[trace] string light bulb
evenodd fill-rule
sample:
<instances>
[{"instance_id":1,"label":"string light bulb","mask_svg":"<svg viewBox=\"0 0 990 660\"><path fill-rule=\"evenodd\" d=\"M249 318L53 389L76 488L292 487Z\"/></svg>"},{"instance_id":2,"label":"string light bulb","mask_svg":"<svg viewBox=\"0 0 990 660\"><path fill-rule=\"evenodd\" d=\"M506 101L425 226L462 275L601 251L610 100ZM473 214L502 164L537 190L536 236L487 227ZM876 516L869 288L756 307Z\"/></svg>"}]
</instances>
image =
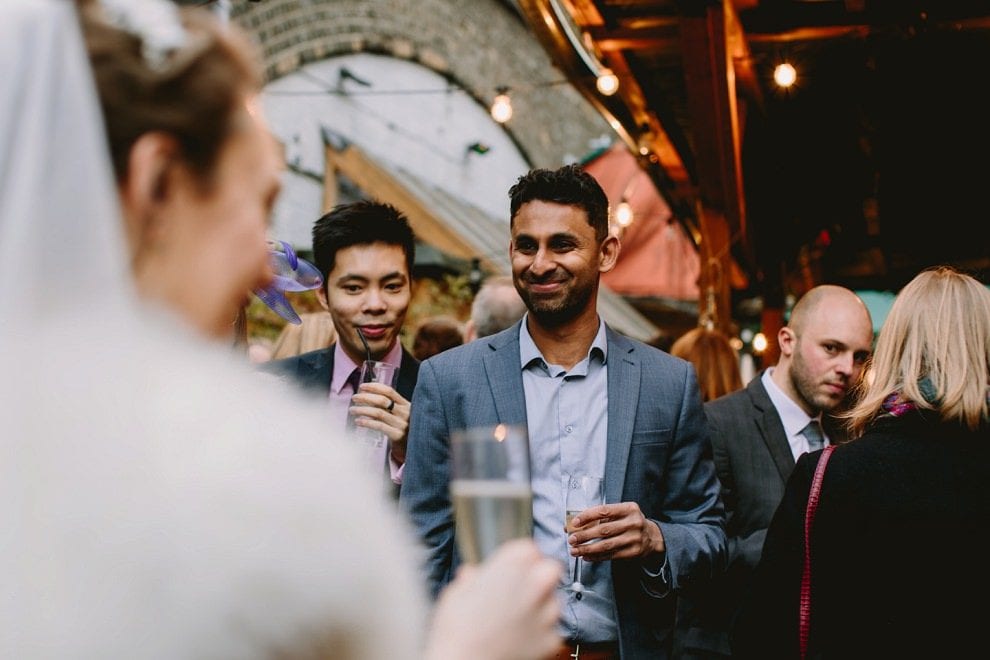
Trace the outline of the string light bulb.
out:
<instances>
[{"instance_id":1,"label":"string light bulb","mask_svg":"<svg viewBox=\"0 0 990 660\"><path fill-rule=\"evenodd\" d=\"M611 69L607 68L603 68L598 75L596 81L596 86L599 92L605 96L610 96L616 93L619 87L619 79Z\"/></svg>"},{"instance_id":2,"label":"string light bulb","mask_svg":"<svg viewBox=\"0 0 990 660\"><path fill-rule=\"evenodd\" d=\"M768 341L766 336L761 332L760 332L753 336L752 345L753 352L757 354L762 354L768 347Z\"/></svg>"},{"instance_id":3,"label":"string light bulb","mask_svg":"<svg viewBox=\"0 0 990 660\"><path fill-rule=\"evenodd\" d=\"M797 74L795 68L789 63L783 62L775 67L773 75L775 83L782 88L787 88L793 85L796 81Z\"/></svg>"},{"instance_id":4,"label":"string light bulb","mask_svg":"<svg viewBox=\"0 0 990 660\"><path fill-rule=\"evenodd\" d=\"M627 227L633 222L634 214L632 207L628 202L623 201L616 207L615 217L617 224L621 227Z\"/></svg>"},{"instance_id":5,"label":"string light bulb","mask_svg":"<svg viewBox=\"0 0 990 660\"><path fill-rule=\"evenodd\" d=\"M510 98L508 94L509 90L508 87L501 86L496 89L497 94L493 101L490 109L490 113L493 119L498 123L503 124L510 120L513 114L513 110Z\"/></svg>"}]
</instances>

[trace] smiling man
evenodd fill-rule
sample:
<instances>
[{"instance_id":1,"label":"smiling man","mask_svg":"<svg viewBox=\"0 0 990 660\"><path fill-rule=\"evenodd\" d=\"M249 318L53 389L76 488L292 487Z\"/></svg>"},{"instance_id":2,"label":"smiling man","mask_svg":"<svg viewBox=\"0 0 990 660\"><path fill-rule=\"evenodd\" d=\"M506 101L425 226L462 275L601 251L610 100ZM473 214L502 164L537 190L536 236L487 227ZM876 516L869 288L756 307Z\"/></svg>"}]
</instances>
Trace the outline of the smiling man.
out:
<instances>
[{"instance_id":1,"label":"smiling man","mask_svg":"<svg viewBox=\"0 0 990 660\"><path fill-rule=\"evenodd\" d=\"M800 454L818 449L831 442L822 424L823 414L837 410L858 382L871 351L873 334L871 317L863 301L850 290L836 285L820 285L808 291L795 305L787 325L778 334L781 355L777 364L750 382L746 388L706 403L705 410L727 514L726 532L729 544L728 571L709 587L705 594L693 599L680 599L676 640L677 656L686 660L731 657L728 633L747 583L761 555L767 528L784 492L785 484Z\"/></svg>"},{"instance_id":2,"label":"smiling man","mask_svg":"<svg viewBox=\"0 0 990 660\"><path fill-rule=\"evenodd\" d=\"M584 592L566 588L574 581L569 571L559 590L563 613L559 631L568 642L554 657L592 660L669 657L676 592L708 579L721 568L724 554L723 512L703 419L699 389L690 364L612 331L596 312L600 275L615 266L620 241L608 231L608 199L595 179L575 164L555 170L536 169L521 177L510 191L510 256L513 281L529 312L509 329L448 350L423 362L415 392L404 484L400 501L429 551L428 576L435 594L449 581L459 561L454 543L454 517L449 496L448 436L452 430L479 425L526 424L529 434L533 497L533 535L543 553L570 567L582 556ZM565 492L581 474L604 478L606 504L584 510L565 532Z\"/></svg>"},{"instance_id":3,"label":"smiling man","mask_svg":"<svg viewBox=\"0 0 990 660\"><path fill-rule=\"evenodd\" d=\"M324 286L318 293L319 300L332 317L337 336L336 343L327 348L265 364L264 369L287 377L307 389L328 397L332 415L342 428L346 427L349 408L356 416L356 424L384 432L388 438L388 444L370 457L374 467L388 473L396 497L401 483L410 413L410 403L419 368L419 362L402 348L399 337L411 298L411 273L414 256L414 235L404 215L388 204L365 200L336 207L316 221L313 230L313 250L315 264L324 277ZM392 364L398 369L394 384L362 383L356 392L354 375L369 354L372 359ZM367 343L366 351L361 334Z\"/></svg>"}]
</instances>

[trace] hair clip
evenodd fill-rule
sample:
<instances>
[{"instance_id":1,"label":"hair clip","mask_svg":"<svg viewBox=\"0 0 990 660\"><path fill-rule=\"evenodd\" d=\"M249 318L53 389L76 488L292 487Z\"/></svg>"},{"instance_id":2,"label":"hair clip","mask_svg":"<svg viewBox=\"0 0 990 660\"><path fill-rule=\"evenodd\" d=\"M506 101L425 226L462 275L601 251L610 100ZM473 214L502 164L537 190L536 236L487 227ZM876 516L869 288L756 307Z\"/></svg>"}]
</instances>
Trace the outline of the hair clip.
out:
<instances>
[{"instance_id":1,"label":"hair clip","mask_svg":"<svg viewBox=\"0 0 990 660\"><path fill-rule=\"evenodd\" d=\"M301 320L284 294L288 291L295 292L317 289L323 284L323 278L318 269L306 260L299 258L289 244L284 241L270 244L269 257L274 276L272 283L263 289L254 290L255 295L260 299L273 311L284 319L296 325L301 324Z\"/></svg>"},{"instance_id":2,"label":"hair clip","mask_svg":"<svg viewBox=\"0 0 990 660\"><path fill-rule=\"evenodd\" d=\"M99 0L107 21L114 26L140 38L142 43L142 55L147 64L156 71L165 67L169 53L181 48L187 43L188 34L183 26L178 7L169 0Z\"/></svg>"}]
</instances>

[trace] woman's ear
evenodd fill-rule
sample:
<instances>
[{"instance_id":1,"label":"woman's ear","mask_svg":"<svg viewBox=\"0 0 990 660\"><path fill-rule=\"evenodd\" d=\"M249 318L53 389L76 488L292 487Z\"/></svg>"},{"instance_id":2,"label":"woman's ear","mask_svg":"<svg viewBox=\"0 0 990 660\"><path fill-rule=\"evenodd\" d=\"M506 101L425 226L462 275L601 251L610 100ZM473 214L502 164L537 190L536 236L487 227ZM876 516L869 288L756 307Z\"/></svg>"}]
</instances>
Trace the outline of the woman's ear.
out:
<instances>
[{"instance_id":1,"label":"woman's ear","mask_svg":"<svg viewBox=\"0 0 990 660\"><path fill-rule=\"evenodd\" d=\"M174 138L162 132L149 132L139 137L130 150L126 175L119 183L119 190L127 226L128 239L135 253L146 247L149 240L159 232L160 211L165 204L169 194L170 169L178 163L178 144Z\"/></svg>"}]
</instances>

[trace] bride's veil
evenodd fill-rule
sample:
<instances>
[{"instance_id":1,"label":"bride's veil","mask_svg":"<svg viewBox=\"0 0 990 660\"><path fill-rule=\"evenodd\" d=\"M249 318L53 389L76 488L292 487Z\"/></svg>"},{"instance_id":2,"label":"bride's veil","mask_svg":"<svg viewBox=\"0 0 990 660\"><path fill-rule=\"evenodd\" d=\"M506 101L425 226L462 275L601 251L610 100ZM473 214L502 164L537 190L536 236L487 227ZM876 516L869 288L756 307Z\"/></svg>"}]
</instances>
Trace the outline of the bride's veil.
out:
<instances>
[{"instance_id":1,"label":"bride's veil","mask_svg":"<svg viewBox=\"0 0 990 660\"><path fill-rule=\"evenodd\" d=\"M0 26L0 209L0 331L8 331L19 325L29 328L80 308L119 303L130 295L121 227L97 99L75 21L74 3L67 1L3 0L4 18Z\"/></svg>"},{"instance_id":2,"label":"bride's veil","mask_svg":"<svg viewBox=\"0 0 990 660\"><path fill-rule=\"evenodd\" d=\"M0 658L293 658L292 649L344 658L418 657L424 628L424 589L415 571L411 538L381 497L375 478L362 472L355 449L327 428L322 407L298 398L175 320L142 308L133 293L99 109L73 3L68 0L0 0Z\"/></svg>"}]
</instances>

